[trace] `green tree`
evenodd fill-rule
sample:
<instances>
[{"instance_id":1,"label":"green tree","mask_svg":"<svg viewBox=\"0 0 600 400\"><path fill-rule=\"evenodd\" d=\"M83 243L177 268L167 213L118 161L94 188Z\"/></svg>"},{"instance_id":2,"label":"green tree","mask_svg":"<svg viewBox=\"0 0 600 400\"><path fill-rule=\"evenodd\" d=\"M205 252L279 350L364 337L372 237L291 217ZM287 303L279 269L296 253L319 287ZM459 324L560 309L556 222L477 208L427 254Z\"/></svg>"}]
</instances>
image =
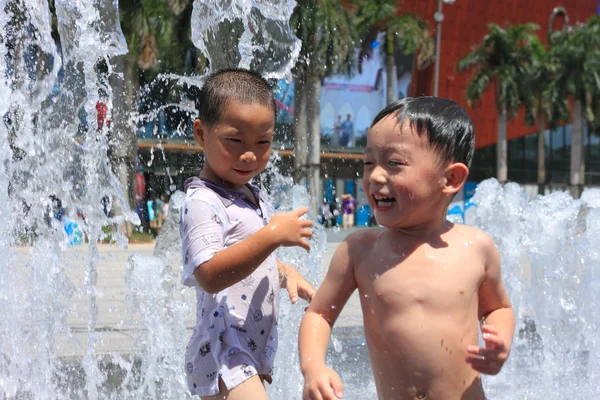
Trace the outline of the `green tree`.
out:
<instances>
[{"instance_id":1,"label":"green tree","mask_svg":"<svg viewBox=\"0 0 600 400\"><path fill-rule=\"evenodd\" d=\"M538 40L535 32L538 28L536 24L507 25L504 29L495 24L489 24L489 31L484 37L481 43L458 62L457 69L461 72L473 69L472 76L466 90L466 97L469 104L479 101L488 88L493 84L496 105L499 117L497 144L497 179L502 183L507 182L507 122L515 117L525 98L532 96L523 92L530 89L521 84L527 66L531 65L536 52L535 47Z\"/></svg>"},{"instance_id":2,"label":"green tree","mask_svg":"<svg viewBox=\"0 0 600 400\"><path fill-rule=\"evenodd\" d=\"M356 32L352 19L351 11L338 0L299 0L290 21L290 25L298 38L303 41L299 57L295 67L295 115L294 138L294 176L296 183L308 179L312 210L317 216L320 196L320 105L321 83L326 76L337 73L351 72L355 55Z\"/></svg>"},{"instance_id":3,"label":"green tree","mask_svg":"<svg viewBox=\"0 0 600 400\"><path fill-rule=\"evenodd\" d=\"M528 89L524 94L524 104L526 108L525 121L530 126L537 123L538 130L537 137L537 181L539 194L545 194L546 178L546 172L545 157L546 153L545 132L547 126L551 129L557 128L558 123L569 120L569 110L567 86L565 80L558 74L564 61L561 54L556 52L556 48L552 47L547 51L540 41L532 41L533 56L531 65L525 66L525 73L521 84Z\"/></svg>"},{"instance_id":4,"label":"green tree","mask_svg":"<svg viewBox=\"0 0 600 400\"><path fill-rule=\"evenodd\" d=\"M161 72L178 72L182 70L185 58L184 52L191 48L190 29L191 2L187 0L132 0L118 3L122 30L128 44L128 53L123 56L114 57L111 61L115 73L111 74L110 81L113 93L113 104L111 130L111 155L113 168L126 192L132 208L135 196L135 162L137 154L136 135L130 119L132 110L138 111L138 97L140 86L151 81ZM177 47L172 45L178 43Z\"/></svg>"},{"instance_id":5,"label":"green tree","mask_svg":"<svg viewBox=\"0 0 600 400\"><path fill-rule=\"evenodd\" d=\"M572 28L565 32L556 32L552 38L552 48L550 52L550 58L555 70L555 79L558 85L566 87L566 93L573 98L573 124L571 132L570 190L573 197L578 198L583 190L585 173L584 152L584 121L591 127L599 126L600 104L600 73L598 67L600 63L600 16L594 16L585 23Z\"/></svg>"},{"instance_id":6,"label":"green tree","mask_svg":"<svg viewBox=\"0 0 600 400\"><path fill-rule=\"evenodd\" d=\"M371 52L371 44L382 34L382 44L387 86L386 95L387 105L396 100L396 91L395 84L397 76L394 75L396 55L417 53L416 59L417 69L424 69L434 58L435 43L430 30L426 23L418 17L407 13L398 14L399 10L399 4L397 0L363 0L358 3L358 9L355 21L361 41L358 65L360 72L362 60Z\"/></svg>"}]
</instances>

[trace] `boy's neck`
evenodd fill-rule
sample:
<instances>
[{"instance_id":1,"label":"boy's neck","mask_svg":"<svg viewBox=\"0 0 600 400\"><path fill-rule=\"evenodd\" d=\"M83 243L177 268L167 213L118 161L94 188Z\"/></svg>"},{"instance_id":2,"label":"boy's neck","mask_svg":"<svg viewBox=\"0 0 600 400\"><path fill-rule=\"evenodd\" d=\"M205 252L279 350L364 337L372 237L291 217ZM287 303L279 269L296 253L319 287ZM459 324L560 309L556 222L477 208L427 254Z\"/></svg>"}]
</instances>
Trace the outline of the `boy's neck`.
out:
<instances>
[{"instance_id":1,"label":"boy's neck","mask_svg":"<svg viewBox=\"0 0 600 400\"><path fill-rule=\"evenodd\" d=\"M387 228L404 236L411 237L418 239L420 238L425 239L434 236L438 236L446 232L454 225L446 219L446 214L444 213L421 223L415 224L410 226L394 227Z\"/></svg>"},{"instance_id":2,"label":"boy's neck","mask_svg":"<svg viewBox=\"0 0 600 400\"><path fill-rule=\"evenodd\" d=\"M241 185L234 184L223 179L217 176L213 173L204 169L200 172L199 177L211 182L216 185L232 190L242 190L247 184Z\"/></svg>"}]
</instances>

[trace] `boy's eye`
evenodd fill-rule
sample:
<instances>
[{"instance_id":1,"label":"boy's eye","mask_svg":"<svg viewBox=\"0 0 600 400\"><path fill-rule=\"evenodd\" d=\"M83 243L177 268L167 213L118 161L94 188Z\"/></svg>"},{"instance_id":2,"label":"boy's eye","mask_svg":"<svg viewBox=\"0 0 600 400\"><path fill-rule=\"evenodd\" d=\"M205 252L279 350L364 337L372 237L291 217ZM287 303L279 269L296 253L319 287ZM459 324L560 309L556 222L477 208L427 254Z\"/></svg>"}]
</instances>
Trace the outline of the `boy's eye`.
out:
<instances>
[{"instance_id":1,"label":"boy's eye","mask_svg":"<svg viewBox=\"0 0 600 400\"><path fill-rule=\"evenodd\" d=\"M269 144L272 142L269 140L263 140L258 142L260 143L258 144Z\"/></svg>"},{"instance_id":2,"label":"boy's eye","mask_svg":"<svg viewBox=\"0 0 600 400\"><path fill-rule=\"evenodd\" d=\"M240 139L232 138L228 138L225 140L237 143L241 143L241 140Z\"/></svg>"},{"instance_id":3,"label":"boy's eye","mask_svg":"<svg viewBox=\"0 0 600 400\"><path fill-rule=\"evenodd\" d=\"M375 164L371 161L364 161L363 165L364 167L368 167L373 165Z\"/></svg>"},{"instance_id":4,"label":"boy's eye","mask_svg":"<svg viewBox=\"0 0 600 400\"><path fill-rule=\"evenodd\" d=\"M389 162L388 160L388 165L392 167L396 167L406 165L405 163L397 161L390 160Z\"/></svg>"}]
</instances>

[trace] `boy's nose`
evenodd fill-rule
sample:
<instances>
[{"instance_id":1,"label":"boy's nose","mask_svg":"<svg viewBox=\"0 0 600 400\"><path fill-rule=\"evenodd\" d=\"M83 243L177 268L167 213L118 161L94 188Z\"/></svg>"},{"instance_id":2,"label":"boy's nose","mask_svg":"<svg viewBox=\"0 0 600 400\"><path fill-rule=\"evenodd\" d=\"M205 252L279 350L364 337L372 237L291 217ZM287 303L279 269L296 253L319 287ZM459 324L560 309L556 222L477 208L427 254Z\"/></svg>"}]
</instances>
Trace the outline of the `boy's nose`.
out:
<instances>
[{"instance_id":1,"label":"boy's nose","mask_svg":"<svg viewBox=\"0 0 600 400\"><path fill-rule=\"evenodd\" d=\"M384 183L386 182L387 174L385 170L383 168L379 167L375 167L373 171L371 173L368 180L374 183Z\"/></svg>"},{"instance_id":2,"label":"boy's nose","mask_svg":"<svg viewBox=\"0 0 600 400\"><path fill-rule=\"evenodd\" d=\"M244 153L243 153L241 157L239 158L243 161L248 162L255 162L256 160L256 156L252 151L248 151Z\"/></svg>"}]
</instances>

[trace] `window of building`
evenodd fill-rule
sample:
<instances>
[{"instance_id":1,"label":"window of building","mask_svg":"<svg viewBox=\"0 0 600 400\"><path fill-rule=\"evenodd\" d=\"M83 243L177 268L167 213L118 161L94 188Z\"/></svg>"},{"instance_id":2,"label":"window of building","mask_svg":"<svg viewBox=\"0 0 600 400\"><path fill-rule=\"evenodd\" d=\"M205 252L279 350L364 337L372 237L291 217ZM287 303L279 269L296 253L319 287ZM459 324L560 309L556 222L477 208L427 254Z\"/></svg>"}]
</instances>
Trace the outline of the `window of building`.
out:
<instances>
[{"instance_id":1,"label":"window of building","mask_svg":"<svg viewBox=\"0 0 600 400\"><path fill-rule=\"evenodd\" d=\"M524 172L523 183L533 183L537 182L537 148L538 134L532 134L524 137Z\"/></svg>"},{"instance_id":2,"label":"window of building","mask_svg":"<svg viewBox=\"0 0 600 400\"><path fill-rule=\"evenodd\" d=\"M523 182L524 176L524 137L513 139L508 141L508 153L507 157L508 181Z\"/></svg>"},{"instance_id":3,"label":"window of building","mask_svg":"<svg viewBox=\"0 0 600 400\"><path fill-rule=\"evenodd\" d=\"M550 136L551 141L550 144L550 156L548 161L547 170L548 181L554 183L568 183L569 173L569 164L570 157L567 156L568 152L565 143L565 127L558 127L557 129L553 130Z\"/></svg>"},{"instance_id":4,"label":"window of building","mask_svg":"<svg viewBox=\"0 0 600 400\"><path fill-rule=\"evenodd\" d=\"M496 177L496 145L492 145L476 149L474 155L469 176L469 181L481 181L489 178Z\"/></svg>"}]
</instances>

